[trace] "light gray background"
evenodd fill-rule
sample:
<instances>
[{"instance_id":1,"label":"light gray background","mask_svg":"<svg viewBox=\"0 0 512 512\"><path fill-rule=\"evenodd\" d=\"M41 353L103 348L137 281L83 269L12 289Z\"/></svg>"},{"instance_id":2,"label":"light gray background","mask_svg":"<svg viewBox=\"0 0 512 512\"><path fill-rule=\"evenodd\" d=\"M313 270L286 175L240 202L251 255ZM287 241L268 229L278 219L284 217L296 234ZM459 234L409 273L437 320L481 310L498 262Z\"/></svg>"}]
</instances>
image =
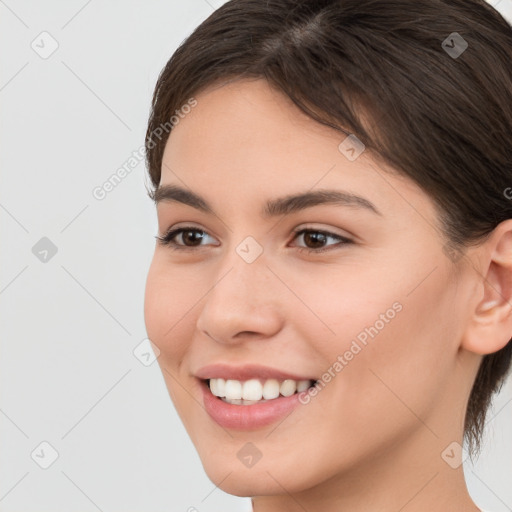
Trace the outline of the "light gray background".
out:
<instances>
[{"instance_id":1,"label":"light gray background","mask_svg":"<svg viewBox=\"0 0 512 512\"><path fill-rule=\"evenodd\" d=\"M132 352L146 337L143 315L144 284L153 249L157 223L154 207L146 195L144 162L139 163L103 200L94 199L92 190L101 185L143 145L150 99L159 72L179 43L223 1L204 0L170 1L32 1L0 0L0 34L3 68L0 76L2 184L0 191L0 216L2 239L0 288L1 328L0 383L0 512L137 511L186 511L193 506L200 512L250 510L250 499L227 495L210 482L171 402L156 362L146 367ZM484 452L475 466L464 464L468 485L476 504L494 512L512 511L512 386L509 380L490 412ZM57 254L42 263L31 250L45 236L57 247ZM512 21L512 0L490 2ZM47 31L59 46L47 59L31 48L32 43L42 52L51 49L52 40L40 32ZM44 441L54 446L59 458L47 469L40 468L51 454Z\"/></svg>"}]
</instances>

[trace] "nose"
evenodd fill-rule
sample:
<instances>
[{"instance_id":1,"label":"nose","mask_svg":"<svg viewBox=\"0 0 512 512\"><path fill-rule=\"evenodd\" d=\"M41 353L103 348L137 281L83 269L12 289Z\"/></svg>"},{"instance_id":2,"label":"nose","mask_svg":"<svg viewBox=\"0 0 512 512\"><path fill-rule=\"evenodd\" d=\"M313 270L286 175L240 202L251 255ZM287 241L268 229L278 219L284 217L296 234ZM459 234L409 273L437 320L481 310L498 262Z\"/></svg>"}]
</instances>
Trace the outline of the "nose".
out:
<instances>
[{"instance_id":1,"label":"nose","mask_svg":"<svg viewBox=\"0 0 512 512\"><path fill-rule=\"evenodd\" d=\"M222 266L222 272L216 273L210 289L202 303L202 308L197 321L197 329L219 343L228 344L235 344L249 340L271 338L282 328L282 310L283 290L278 290L279 286L284 286L269 269L263 259L248 263L237 255L229 261L229 265Z\"/></svg>"}]
</instances>

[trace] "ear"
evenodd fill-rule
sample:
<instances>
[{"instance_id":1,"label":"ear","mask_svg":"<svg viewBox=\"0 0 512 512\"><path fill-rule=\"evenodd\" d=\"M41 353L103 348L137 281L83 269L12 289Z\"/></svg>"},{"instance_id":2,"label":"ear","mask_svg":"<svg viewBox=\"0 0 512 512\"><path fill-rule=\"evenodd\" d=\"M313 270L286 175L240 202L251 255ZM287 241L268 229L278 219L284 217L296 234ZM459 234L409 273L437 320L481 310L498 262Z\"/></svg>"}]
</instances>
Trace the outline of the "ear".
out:
<instances>
[{"instance_id":1,"label":"ear","mask_svg":"<svg viewBox=\"0 0 512 512\"><path fill-rule=\"evenodd\" d=\"M471 318L463 337L462 346L472 352L483 355L497 352L506 345L512 337L512 219L508 219L498 225L479 249L480 257L480 265L475 270L479 275L478 289L480 293L475 309L471 313Z\"/></svg>"}]
</instances>

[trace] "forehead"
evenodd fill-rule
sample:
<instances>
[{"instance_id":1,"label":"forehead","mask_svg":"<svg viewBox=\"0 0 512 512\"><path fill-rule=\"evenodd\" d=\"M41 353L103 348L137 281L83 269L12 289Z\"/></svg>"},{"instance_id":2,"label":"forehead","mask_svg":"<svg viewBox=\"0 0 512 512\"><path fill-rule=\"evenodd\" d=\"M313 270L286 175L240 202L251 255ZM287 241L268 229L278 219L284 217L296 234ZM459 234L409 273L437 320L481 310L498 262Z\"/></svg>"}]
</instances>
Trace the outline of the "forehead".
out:
<instances>
[{"instance_id":1,"label":"forehead","mask_svg":"<svg viewBox=\"0 0 512 512\"><path fill-rule=\"evenodd\" d=\"M409 214L413 211L425 211L425 216L434 215L433 205L428 196L410 179L395 172L389 167L376 162L365 149L357 158L350 160L340 148L340 144L346 144L347 135L317 122L298 109L289 98L269 85L265 80L241 80L206 89L195 97L197 105L187 113L173 129L168 139L163 156L161 185L169 184L190 186L202 196L207 197L214 191L217 197L222 190L224 196L236 193L264 195L265 199L293 192L323 188L337 188L364 196L383 212Z\"/></svg>"},{"instance_id":2,"label":"forehead","mask_svg":"<svg viewBox=\"0 0 512 512\"><path fill-rule=\"evenodd\" d=\"M288 158L313 155L317 158L326 149L331 150L324 160L332 160L332 156L336 153L342 134L313 120L295 106L291 100L282 93L273 88L264 80L239 80L228 84L207 89L196 96L197 105L174 127L169 138L166 150L189 150L188 158L201 157L203 151L207 151L210 157L226 155L230 158L238 157L242 160L254 159L256 152L259 159L270 158L286 153ZM192 147L198 150L192 152Z\"/></svg>"}]
</instances>

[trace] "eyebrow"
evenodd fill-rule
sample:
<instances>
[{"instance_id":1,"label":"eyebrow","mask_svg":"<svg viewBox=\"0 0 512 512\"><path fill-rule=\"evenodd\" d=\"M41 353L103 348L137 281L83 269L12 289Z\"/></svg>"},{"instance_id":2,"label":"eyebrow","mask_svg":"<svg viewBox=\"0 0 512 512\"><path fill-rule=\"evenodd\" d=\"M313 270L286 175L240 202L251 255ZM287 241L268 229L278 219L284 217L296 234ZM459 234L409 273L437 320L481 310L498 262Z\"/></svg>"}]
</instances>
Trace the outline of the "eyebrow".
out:
<instances>
[{"instance_id":1,"label":"eyebrow","mask_svg":"<svg viewBox=\"0 0 512 512\"><path fill-rule=\"evenodd\" d=\"M291 195L269 200L262 211L262 217L267 218L290 214L296 212L318 205L325 205L329 204L333 205L365 209L378 215L382 215L375 205L367 199L349 192L338 190L321 189L321 190L312 191ZM203 212L216 215L213 209L205 199L193 192L176 185L164 185L158 187L150 196L157 205L162 202L177 202L188 205Z\"/></svg>"}]
</instances>

